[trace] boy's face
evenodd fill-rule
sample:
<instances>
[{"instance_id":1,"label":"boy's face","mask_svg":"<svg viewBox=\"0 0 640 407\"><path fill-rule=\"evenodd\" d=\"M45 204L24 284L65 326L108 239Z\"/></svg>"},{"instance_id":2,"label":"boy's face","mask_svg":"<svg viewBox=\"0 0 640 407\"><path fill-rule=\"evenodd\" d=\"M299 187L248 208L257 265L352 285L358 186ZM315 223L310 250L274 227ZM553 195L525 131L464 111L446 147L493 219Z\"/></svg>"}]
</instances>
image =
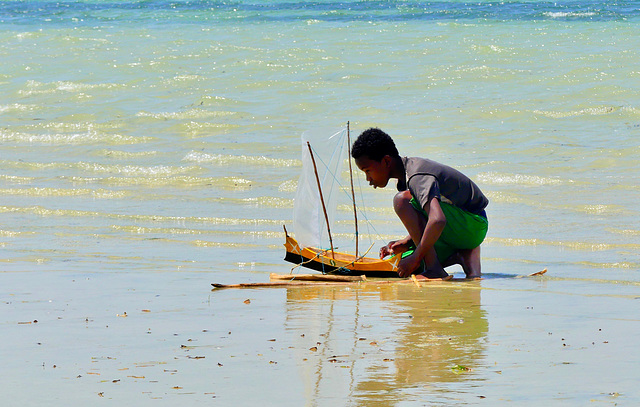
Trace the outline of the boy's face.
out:
<instances>
[{"instance_id":1,"label":"boy's face","mask_svg":"<svg viewBox=\"0 0 640 407\"><path fill-rule=\"evenodd\" d=\"M381 161L376 161L366 156L362 156L354 161L359 169L363 171L369 184L375 188L385 188L390 178L390 173L392 160L390 156L386 155L382 159Z\"/></svg>"}]
</instances>

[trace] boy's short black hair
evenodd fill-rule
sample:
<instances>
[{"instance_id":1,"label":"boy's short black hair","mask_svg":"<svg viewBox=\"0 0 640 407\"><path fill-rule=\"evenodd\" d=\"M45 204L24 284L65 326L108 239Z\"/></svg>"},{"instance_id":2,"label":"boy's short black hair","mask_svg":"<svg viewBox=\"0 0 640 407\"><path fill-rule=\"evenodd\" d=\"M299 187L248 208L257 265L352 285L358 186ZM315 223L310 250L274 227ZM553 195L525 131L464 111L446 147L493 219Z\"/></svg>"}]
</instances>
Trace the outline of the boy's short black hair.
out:
<instances>
[{"instance_id":1,"label":"boy's short black hair","mask_svg":"<svg viewBox=\"0 0 640 407\"><path fill-rule=\"evenodd\" d=\"M360 135L353 144L351 151L351 155L355 160L365 155L372 160L380 162L385 155L388 155L395 158L400 156L394 142L388 134L378 128L369 128L360 134Z\"/></svg>"}]
</instances>

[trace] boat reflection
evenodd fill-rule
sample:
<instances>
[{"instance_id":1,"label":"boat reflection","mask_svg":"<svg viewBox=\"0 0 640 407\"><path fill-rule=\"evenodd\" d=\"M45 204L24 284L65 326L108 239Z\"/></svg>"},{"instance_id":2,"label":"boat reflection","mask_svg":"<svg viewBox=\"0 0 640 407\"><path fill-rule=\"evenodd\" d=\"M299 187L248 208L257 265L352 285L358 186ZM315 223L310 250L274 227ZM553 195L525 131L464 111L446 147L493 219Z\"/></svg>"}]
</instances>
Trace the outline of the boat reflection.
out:
<instances>
[{"instance_id":1,"label":"boat reflection","mask_svg":"<svg viewBox=\"0 0 640 407\"><path fill-rule=\"evenodd\" d=\"M376 406L387 406L411 399L427 389L437 388L456 381L476 380L474 370L483 360L488 324L484 311L481 307L481 291L479 282L460 282L418 287L412 285L362 286L356 288L327 286L287 289L287 330L292 334L308 399L312 405L319 400L349 400L357 405Z\"/></svg>"}]
</instances>

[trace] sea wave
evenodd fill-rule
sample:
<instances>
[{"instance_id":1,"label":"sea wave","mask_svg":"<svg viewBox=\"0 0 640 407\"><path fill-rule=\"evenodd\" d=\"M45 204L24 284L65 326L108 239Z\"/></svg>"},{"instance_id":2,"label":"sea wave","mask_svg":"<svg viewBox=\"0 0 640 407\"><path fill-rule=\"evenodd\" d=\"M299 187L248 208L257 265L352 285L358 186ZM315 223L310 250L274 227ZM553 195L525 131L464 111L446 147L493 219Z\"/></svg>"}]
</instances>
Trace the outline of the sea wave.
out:
<instances>
[{"instance_id":1,"label":"sea wave","mask_svg":"<svg viewBox=\"0 0 640 407\"><path fill-rule=\"evenodd\" d=\"M579 18L592 17L598 14L594 12L583 12L565 11L560 12L546 12L542 14L553 19L566 18Z\"/></svg>"},{"instance_id":2,"label":"sea wave","mask_svg":"<svg viewBox=\"0 0 640 407\"><path fill-rule=\"evenodd\" d=\"M53 169L72 170L101 174L119 174L125 176L164 176L179 175L187 173L197 173L201 172L201 168L196 166L176 166L158 165L154 166L124 165L104 164L87 162L67 163L48 163L0 160L0 164L6 168L14 168L32 170L36 171Z\"/></svg>"},{"instance_id":3,"label":"sea wave","mask_svg":"<svg viewBox=\"0 0 640 407\"><path fill-rule=\"evenodd\" d=\"M640 236L640 230L628 229L608 229L608 231L613 233L630 236Z\"/></svg>"},{"instance_id":4,"label":"sea wave","mask_svg":"<svg viewBox=\"0 0 640 407\"><path fill-rule=\"evenodd\" d=\"M507 174L495 172L485 172L477 175L477 179L480 183L490 185L521 185L528 186L561 185L574 183L574 181L569 179L562 179L558 177L546 177L534 175L518 174Z\"/></svg>"},{"instance_id":5,"label":"sea wave","mask_svg":"<svg viewBox=\"0 0 640 407\"><path fill-rule=\"evenodd\" d=\"M309 2L294 1L286 2L251 2L242 0L229 2L213 0L189 1L175 1L168 7L166 1L72 2L57 2L40 0L30 7L25 7L23 1L10 1L0 2L1 22L22 23L45 22L49 24L67 24L71 21L78 26L92 26L98 23L117 23L114 12L126 21L135 21L139 24L169 22L187 24L219 23L243 21L248 22L275 22L300 21L304 23L322 21L401 21L463 20L476 19L517 20L564 19L583 21L615 20L637 16L639 12L637 7L629 7L627 2L616 2L594 1L587 4L559 2L515 1L504 2L484 1L479 2L404 0L374 1L356 1L352 0Z\"/></svg>"},{"instance_id":6,"label":"sea wave","mask_svg":"<svg viewBox=\"0 0 640 407\"><path fill-rule=\"evenodd\" d=\"M604 115L616 112L621 107L605 106L600 106L598 107L592 107L583 109L567 111L558 111L538 110L534 110L533 113L551 118L557 119L564 118L580 116L591 116Z\"/></svg>"},{"instance_id":7,"label":"sea wave","mask_svg":"<svg viewBox=\"0 0 640 407\"><path fill-rule=\"evenodd\" d=\"M119 159L135 159L158 156L160 153L157 151L147 151L135 152L121 151L109 149L105 149L96 152L95 155L105 157Z\"/></svg>"},{"instance_id":8,"label":"sea wave","mask_svg":"<svg viewBox=\"0 0 640 407\"><path fill-rule=\"evenodd\" d=\"M596 262L584 261L582 262L578 262L578 264L594 268L605 269L640 269L640 264L631 262Z\"/></svg>"},{"instance_id":9,"label":"sea wave","mask_svg":"<svg viewBox=\"0 0 640 407\"><path fill-rule=\"evenodd\" d=\"M599 204L597 205L589 205L571 206L567 206L567 208L580 212L596 215L607 215L605 214L614 215L621 214L625 212L624 207L617 205L611 205Z\"/></svg>"},{"instance_id":10,"label":"sea wave","mask_svg":"<svg viewBox=\"0 0 640 407\"><path fill-rule=\"evenodd\" d=\"M5 196L15 195L16 196L45 197L59 197L82 196L89 196L93 198L104 199L112 199L123 198L131 193L124 191L114 191L102 189L93 190L91 189L76 189L54 188L10 188L8 189L0 189L0 195Z\"/></svg>"},{"instance_id":11,"label":"sea wave","mask_svg":"<svg viewBox=\"0 0 640 407\"><path fill-rule=\"evenodd\" d=\"M211 187L228 190L245 190L252 187L252 181L238 177L207 177L185 176L146 176L144 177L111 177L103 178L97 181L102 184L114 186L142 186L151 188L168 187L184 188L203 187Z\"/></svg>"},{"instance_id":12,"label":"sea wave","mask_svg":"<svg viewBox=\"0 0 640 407\"><path fill-rule=\"evenodd\" d=\"M101 132L112 131L122 127L122 123L116 121L98 122L87 120L82 121L43 121L33 124L17 127L31 133L35 130L44 130L51 132L70 133ZM74 115L73 118L76 119L82 115ZM93 116L89 115L84 115L87 116Z\"/></svg>"},{"instance_id":13,"label":"sea wave","mask_svg":"<svg viewBox=\"0 0 640 407\"><path fill-rule=\"evenodd\" d=\"M201 135L210 136L217 134L224 134L241 126L237 124L225 123L199 122L191 121L186 123L181 123L177 126L180 130L180 134L184 135L187 134L193 137Z\"/></svg>"},{"instance_id":14,"label":"sea wave","mask_svg":"<svg viewBox=\"0 0 640 407\"><path fill-rule=\"evenodd\" d=\"M22 235L29 234L33 234L33 232L21 232L5 230L0 230L0 237L7 238L13 238L18 237Z\"/></svg>"},{"instance_id":15,"label":"sea wave","mask_svg":"<svg viewBox=\"0 0 640 407\"><path fill-rule=\"evenodd\" d=\"M297 186L298 184L297 180L287 180L283 182L278 186L278 191L281 192L294 192L297 190Z\"/></svg>"},{"instance_id":16,"label":"sea wave","mask_svg":"<svg viewBox=\"0 0 640 407\"><path fill-rule=\"evenodd\" d=\"M6 105L0 105L0 114L4 113L21 112L26 112L33 111L37 109L37 105L30 105L18 103L12 103L14 104Z\"/></svg>"},{"instance_id":17,"label":"sea wave","mask_svg":"<svg viewBox=\"0 0 640 407\"><path fill-rule=\"evenodd\" d=\"M46 83L33 80L26 81L26 89L22 89L18 91L18 94L22 96L28 96L46 94L51 94L60 92L73 93L81 93L96 89L111 90L124 87L124 85L112 83L91 84L66 81L61 81Z\"/></svg>"},{"instance_id":18,"label":"sea wave","mask_svg":"<svg viewBox=\"0 0 640 407\"><path fill-rule=\"evenodd\" d=\"M213 154L204 153L195 151L190 151L182 160L201 164L208 163L219 165L250 165L261 166L286 167L301 166L301 160L289 159L271 158L263 156L249 156L243 155L237 156L233 155Z\"/></svg>"},{"instance_id":19,"label":"sea wave","mask_svg":"<svg viewBox=\"0 0 640 407\"><path fill-rule=\"evenodd\" d=\"M241 206L260 208L293 208L294 204L293 199L289 199L269 196L261 196L263 197L245 198L215 198L211 201L222 203Z\"/></svg>"},{"instance_id":20,"label":"sea wave","mask_svg":"<svg viewBox=\"0 0 640 407\"><path fill-rule=\"evenodd\" d=\"M196 240L190 243L198 247L208 247L229 248L233 248L254 247L262 247L262 245L242 243L226 242L216 242L200 240Z\"/></svg>"},{"instance_id":21,"label":"sea wave","mask_svg":"<svg viewBox=\"0 0 640 407\"><path fill-rule=\"evenodd\" d=\"M147 215L123 214L93 211L74 210L66 209L51 209L40 206L17 207L15 206L0 206L0 213L18 213L31 214L46 217L85 217L109 219L115 219L131 221L143 221L160 223L163 222L185 222L202 223L212 225L274 225L279 227L285 223L285 220L267 219L226 218L220 217L173 216L159 215Z\"/></svg>"},{"instance_id":22,"label":"sea wave","mask_svg":"<svg viewBox=\"0 0 640 407\"><path fill-rule=\"evenodd\" d=\"M283 238L283 232L281 231L276 232L270 231L231 231L207 230L188 228L183 228L171 227L167 228L159 227L145 227L137 225L113 225L110 227L114 230L132 234L160 234L183 235L199 235L214 234L218 236L222 235L229 236L247 236L265 238Z\"/></svg>"},{"instance_id":23,"label":"sea wave","mask_svg":"<svg viewBox=\"0 0 640 407\"><path fill-rule=\"evenodd\" d=\"M88 131L87 133L71 134L36 134L0 131L0 141L8 143L27 144L75 145L90 144L107 144L116 145L146 143L154 139L151 137L126 136L117 134L107 134L96 131Z\"/></svg>"},{"instance_id":24,"label":"sea wave","mask_svg":"<svg viewBox=\"0 0 640 407\"><path fill-rule=\"evenodd\" d=\"M225 111L210 111L196 108L180 112L164 112L154 113L143 111L137 113L137 117L144 117L162 120L174 120L197 119L204 119L216 117L225 117L239 114L237 112Z\"/></svg>"},{"instance_id":25,"label":"sea wave","mask_svg":"<svg viewBox=\"0 0 640 407\"><path fill-rule=\"evenodd\" d=\"M27 183L33 182L34 178L32 177L16 176L10 175L0 174L0 180L13 184L29 184Z\"/></svg>"},{"instance_id":26,"label":"sea wave","mask_svg":"<svg viewBox=\"0 0 640 407\"><path fill-rule=\"evenodd\" d=\"M597 243L591 242L569 241L551 241L533 238L526 239L522 238L506 238L488 237L485 242L492 244L499 244L505 246L539 246L543 245L548 246L553 246L577 250L588 251L602 251L624 249L640 250L640 244L628 243L607 243L601 242Z\"/></svg>"}]
</instances>

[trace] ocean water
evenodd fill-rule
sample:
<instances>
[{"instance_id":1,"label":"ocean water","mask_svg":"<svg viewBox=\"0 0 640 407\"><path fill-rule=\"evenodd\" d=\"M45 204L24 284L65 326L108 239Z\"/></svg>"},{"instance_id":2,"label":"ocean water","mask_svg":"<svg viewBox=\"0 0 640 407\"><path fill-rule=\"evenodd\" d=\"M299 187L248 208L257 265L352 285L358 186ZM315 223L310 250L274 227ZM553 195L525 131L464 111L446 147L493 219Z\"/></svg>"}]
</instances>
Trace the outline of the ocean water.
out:
<instances>
[{"instance_id":1,"label":"ocean water","mask_svg":"<svg viewBox=\"0 0 640 407\"><path fill-rule=\"evenodd\" d=\"M353 137L369 126L381 127L394 137L402 155L424 156L454 166L471 176L489 196L490 231L484 252L486 271L518 273L543 267L553 269L556 276L640 282L640 228L638 224L640 105L639 36L640 6L634 1L489 2L351 1L338 2L100 1L5 1L0 4L0 193L0 238L3 271L200 271L213 273L262 272L289 268L282 261L282 225L290 223L293 195L300 170L300 133L317 127L336 128L350 122ZM360 177L359 185L374 237L381 243L404 232L390 209L393 188L373 192ZM353 237L349 208L343 207L338 234Z\"/></svg>"},{"instance_id":2,"label":"ocean water","mask_svg":"<svg viewBox=\"0 0 640 407\"><path fill-rule=\"evenodd\" d=\"M240 405L229 400L280 400L282 405L384 405L507 403L572 405L638 403L634 338L638 332L637 303L640 280L640 166L640 2L636 1L313 1L33 1L0 1L0 261L3 326L7 344L2 357L5 375L3 394L18 405L85 405L103 397L146 405L164 397L167 405L209 403L215 391L222 405ZM300 135L306 130L339 128L349 122L352 138L373 125L393 136L402 155L427 157L455 167L472 177L489 198L489 235L483 246L483 282L441 288L266 290L209 292L211 282L267 281L269 272L288 273L293 265L284 262L284 224L291 230L295 189L301 169ZM361 251L405 234L391 207L394 188L372 190L356 171L356 188L361 210ZM353 251L354 234L351 207L343 201L338 208L334 237L340 250ZM530 273L549 268L544 280L496 278Z\"/></svg>"}]
</instances>

